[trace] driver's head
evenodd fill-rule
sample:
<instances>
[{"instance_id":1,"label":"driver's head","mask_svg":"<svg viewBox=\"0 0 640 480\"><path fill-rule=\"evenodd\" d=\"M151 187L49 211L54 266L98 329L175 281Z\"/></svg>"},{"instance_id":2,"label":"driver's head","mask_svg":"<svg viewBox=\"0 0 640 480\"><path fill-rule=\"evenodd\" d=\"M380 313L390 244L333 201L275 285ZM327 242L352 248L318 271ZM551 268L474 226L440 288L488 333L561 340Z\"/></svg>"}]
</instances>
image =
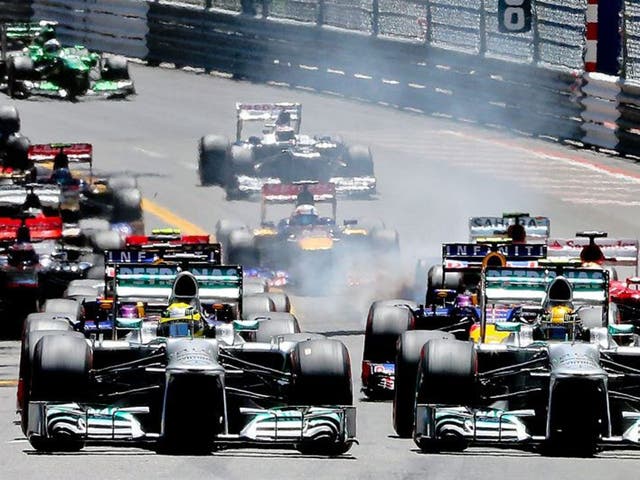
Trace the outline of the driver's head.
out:
<instances>
[{"instance_id":1,"label":"driver's head","mask_svg":"<svg viewBox=\"0 0 640 480\"><path fill-rule=\"evenodd\" d=\"M190 305L182 302L174 302L167 307L162 313L158 328L158 335L165 337L180 337L200 334L204 327L203 320L199 312Z\"/></svg>"},{"instance_id":2,"label":"driver's head","mask_svg":"<svg viewBox=\"0 0 640 480\"><path fill-rule=\"evenodd\" d=\"M55 155L53 164L53 168L54 170L62 168L68 168L69 166L69 159L63 148L61 148L59 152Z\"/></svg>"},{"instance_id":3,"label":"driver's head","mask_svg":"<svg viewBox=\"0 0 640 480\"><path fill-rule=\"evenodd\" d=\"M56 184L60 186L68 186L73 184L74 180L70 171L68 168L59 168L54 170L50 178L51 182Z\"/></svg>"},{"instance_id":4,"label":"driver's head","mask_svg":"<svg viewBox=\"0 0 640 480\"><path fill-rule=\"evenodd\" d=\"M524 243L526 240L526 230L524 226L518 223L510 225L507 230L507 236L511 239L513 243Z\"/></svg>"},{"instance_id":5,"label":"driver's head","mask_svg":"<svg viewBox=\"0 0 640 480\"><path fill-rule=\"evenodd\" d=\"M290 220L290 225L303 226L311 225L315 225L318 221L319 217L317 210L314 206L310 205L299 205L295 210Z\"/></svg>"},{"instance_id":6,"label":"driver's head","mask_svg":"<svg viewBox=\"0 0 640 480\"><path fill-rule=\"evenodd\" d=\"M46 55L55 55L59 53L62 47L60 43L57 39L53 38L46 41L43 46L43 50Z\"/></svg>"},{"instance_id":7,"label":"driver's head","mask_svg":"<svg viewBox=\"0 0 640 480\"><path fill-rule=\"evenodd\" d=\"M556 340L565 341L571 339L575 330L574 311L572 307L568 305L555 305L548 308L544 318L545 321L542 324L542 329L545 339L550 340Z\"/></svg>"},{"instance_id":8,"label":"driver's head","mask_svg":"<svg viewBox=\"0 0 640 480\"><path fill-rule=\"evenodd\" d=\"M290 126L291 118L289 111L281 110L275 122L276 126Z\"/></svg>"}]
</instances>

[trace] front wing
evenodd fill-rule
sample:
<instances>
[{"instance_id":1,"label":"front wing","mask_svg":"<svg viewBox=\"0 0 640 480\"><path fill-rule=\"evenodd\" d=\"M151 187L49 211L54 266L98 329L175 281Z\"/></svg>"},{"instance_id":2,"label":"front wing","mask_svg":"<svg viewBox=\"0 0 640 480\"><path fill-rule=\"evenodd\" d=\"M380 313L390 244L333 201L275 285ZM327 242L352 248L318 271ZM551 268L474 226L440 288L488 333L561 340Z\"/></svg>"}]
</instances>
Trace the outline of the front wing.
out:
<instances>
[{"instance_id":1,"label":"front wing","mask_svg":"<svg viewBox=\"0 0 640 480\"><path fill-rule=\"evenodd\" d=\"M237 434L225 433L218 436L215 442L220 445L273 445L292 446L302 443L324 442L333 441L337 444L355 442L356 428L356 409L350 406L326 407L292 406L268 409L258 409L242 408L241 412L246 420L242 429ZM30 402L27 433L27 438L58 438L68 440L81 440L90 444L111 443L130 443L137 444L152 443L160 439L160 432L144 432L143 423L137 418L150 412L145 406L121 408L97 406L86 406L75 403L62 403Z\"/></svg>"}]
</instances>

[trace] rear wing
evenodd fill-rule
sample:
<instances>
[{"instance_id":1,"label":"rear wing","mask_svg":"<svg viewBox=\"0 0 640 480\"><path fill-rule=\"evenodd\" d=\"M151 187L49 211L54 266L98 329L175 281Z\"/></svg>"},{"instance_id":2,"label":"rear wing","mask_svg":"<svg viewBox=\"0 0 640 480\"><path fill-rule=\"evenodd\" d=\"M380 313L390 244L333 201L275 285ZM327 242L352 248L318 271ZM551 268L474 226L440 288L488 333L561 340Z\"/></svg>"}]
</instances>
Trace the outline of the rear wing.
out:
<instances>
[{"instance_id":1,"label":"rear wing","mask_svg":"<svg viewBox=\"0 0 640 480\"><path fill-rule=\"evenodd\" d=\"M443 268L448 271L463 271L471 269L480 269L488 255L494 252L502 256L508 265L535 266L540 259L546 258L547 254L547 246L544 244L504 244L500 245L475 243L446 243L442 245L442 254Z\"/></svg>"},{"instance_id":2,"label":"rear wing","mask_svg":"<svg viewBox=\"0 0 640 480\"><path fill-rule=\"evenodd\" d=\"M54 240L62 238L63 223L61 217L40 217L38 218L28 218L24 220L25 226L29 228L30 234L30 239L33 241ZM22 219L10 218L0 218L0 242L13 242L17 240L19 228L23 223Z\"/></svg>"},{"instance_id":3,"label":"rear wing","mask_svg":"<svg viewBox=\"0 0 640 480\"><path fill-rule=\"evenodd\" d=\"M481 285L483 297L487 303L520 303L539 304L545 299L547 288L551 281L559 275L564 276L573 287L573 301L578 303L603 304L608 303L609 276L607 271L599 269L560 267L554 269L542 267L530 268L506 267L486 267L483 273Z\"/></svg>"},{"instance_id":4,"label":"rear wing","mask_svg":"<svg viewBox=\"0 0 640 480\"><path fill-rule=\"evenodd\" d=\"M627 266L634 267L636 276L638 273L639 247L638 240L629 238L594 238L595 243L601 250L605 257L604 264L614 266ZM549 239L548 243L547 258L550 263L568 264L580 262L580 257L582 250L590 244L590 239L582 237L567 239Z\"/></svg>"},{"instance_id":5,"label":"rear wing","mask_svg":"<svg viewBox=\"0 0 640 480\"><path fill-rule=\"evenodd\" d=\"M104 252L106 265L141 263L147 264L161 261L187 265L191 262L206 262L212 264L221 264L221 247L219 243L178 243L174 244L154 244L132 245L130 243L126 249L111 249Z\"/></svg>"},{"instance_id":6,"label":"rear wing","mask_svg":"<svg viewBox=\"0 0 640 480\"><path fill-rule=\"evenodd\" d=\"M299 133L302 117L302 107L301 103L281 102L274 103L236 103L237 125L237 141L241 140L243 122L250 121L261 121L266 124L275 123L281 113L285 113L289 114L290 120L290 124L294 129L296 133Z\"/></svg>"},{"instance_id":7,"label":"rear wing","mask_svg":"<svg viewBox=\"0 0 640 480\"><path fill-rule=\"evenodd\" d=\"M29 146L28 155L29 159L36 163L52 162L58 154L62 152L67 156L70 163L86 163L92 166L92 152L93 154L92 144L86 143L73 143L69 144L63 143L53 143L49 144L37 144Z\"/></svg>"},{"instance_id":8,"label":"rear wing","mask_svg":"<svg viewBox=\"0 0 640 480\"><path fill-rule=\"evenodd\" d=\"M242 266L213 265L203 262L190 264L188 268L184 269L178 265L164 264L160 265L138 264L115 264L114 294L116 300L147 301L161 303L166 303L170 298L174 281L178 273L187 270L193 274L199 283L199 299L208 303L219 301L240 303L242 294Z\"/></svg>"},{"instance_id":9,"label":"rear wing","mask_svg":"<svg viewBox=\"0 0 640 480\"><path fill-rule=\"evenodd\" d=\"M52 36L55 36L55 28L58 22L46 21L38 22L7 23L0 25L0 59L6 60L7 51L9 50L9 45L14 45L19 42L22 46L26 46L31 43L41 34L45 32L50 32Z\"/></svg>"},{"instance_id":10,"label":"rear wing","mask_svg":"<svg viewBox=\"0 0 640 480\"><path fill-rule=\"evenodd\" d=\"M0 186L0 208L15 208L23 206L29 193L35 194L43 207L54 209L59 208L62 193L60 187L57 185L28 184L26 185L4 185Z\"/></svg>"},{"instance_id":11,"label":"rear wing","mask_svg":"<svg viewBox=\"0 0 640 480\"><path fill-rule=\"evenodd\" d=\"M527 241L544 241L550 236L550 221L548 217L536 216L521 216L513 217L505 216L501 217L489 216L471 217L469 220L469 231L470 241L475 241L482 238L502 237L506 237L506 231L510 225L514 225L516 221L523 225L526 233Z\"/></svg>"},{"instance_id":12,"label":"rear wing","mask_svg":"<svg viewBox=\"0 0 640 480\"><path fill-rule=\"evenodd\" d=\"M302 184L267 184L263 185L262 190L261 218L263 223L266 219L266 204L283 204L296 202L298 195L306 187L313 197L315 203L330 203L332 206L333 219L336 217L337 204L336 197L336 189L334 183L314 183Z\"/></svg>"}]
</instances>

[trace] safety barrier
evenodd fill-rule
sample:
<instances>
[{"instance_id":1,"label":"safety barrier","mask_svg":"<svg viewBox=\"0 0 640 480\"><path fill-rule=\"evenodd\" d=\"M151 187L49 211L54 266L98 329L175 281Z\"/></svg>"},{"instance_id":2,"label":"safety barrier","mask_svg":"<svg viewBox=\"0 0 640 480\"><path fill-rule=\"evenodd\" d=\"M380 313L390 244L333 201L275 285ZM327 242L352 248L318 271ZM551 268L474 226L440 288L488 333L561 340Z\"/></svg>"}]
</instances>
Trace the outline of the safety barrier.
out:
<instances>
[{"instance_id":1,"label":"safety barrier","mask_svg":"<svg viewBox=\"0 0 640 480\"><path fill-rule=\"evenodd\" d=\"M0 0L0 22L17 21L26 21L30 19L33 14L33 11L31 7L31 0Z\"/></svg>"},{"instance_id":2,"label":"safety barrier","mask_svg":"<svg viewBox=\"0 0 640 480\"><path fill-rule=\"evenodd\" d=\"M63 40L96 49L144 59L152 64L169 63L231 73L234 77L323 91L425 113L434 114L511 129L531 135L582 141L586 144L640 155L640 84L598 74L583 74L582 70L586 0L535 0L536 27L524 33L506 33L498 27L498 2L494 0L422 0L418 3L402 0L116 0L33 0L34 18L58 20ZM626 7L624 21L634 23L634 10ZM627 34L625 46L631 45L632 36Z\"/></svg>"},{"instance_id":3,"label":"safety barrier","mask_svg":"<svg viewBox=\"0 0 640 480\"><path fill-rule=\"evenodd\" d=\"M35 19L56 20L60 25L57 32L64 43L82 44L92 49L120 54L132 57L144 58L147 54L146 37L148 32L147 19L148 4L144 1L135 0L63 0L33 0L33 15Z\"/></svg>"}]
</instances>

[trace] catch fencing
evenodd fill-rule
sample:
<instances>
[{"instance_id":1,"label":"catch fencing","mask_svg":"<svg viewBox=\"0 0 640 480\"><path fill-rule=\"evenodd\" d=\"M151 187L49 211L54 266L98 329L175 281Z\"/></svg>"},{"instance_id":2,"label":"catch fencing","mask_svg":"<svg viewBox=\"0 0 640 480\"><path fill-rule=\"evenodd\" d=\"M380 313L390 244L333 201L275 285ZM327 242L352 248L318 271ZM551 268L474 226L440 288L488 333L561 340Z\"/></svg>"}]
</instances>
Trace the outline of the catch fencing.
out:
<instances>
[{"instance_id":1,"label":"catch fencing","mask_svg":"<svg viewBox=\"0 0 640 480\"><path fill-rule=\"evenodd\" d=\"M618 61L622 78L604 79L585 73L587 0L531 0L531 28L521 32L507 32L501 22L500 0L177 0L33 0L33 18L57 20L64 41L146 60L151 64L168 63L230 73L236 78L301 87L517 131L536 136L575 140L628 154L640 154L640 86L633 79L640 79L640 7L632 0L625 0L620 14L621 46Z\"/></svg>"}]
</instances>

